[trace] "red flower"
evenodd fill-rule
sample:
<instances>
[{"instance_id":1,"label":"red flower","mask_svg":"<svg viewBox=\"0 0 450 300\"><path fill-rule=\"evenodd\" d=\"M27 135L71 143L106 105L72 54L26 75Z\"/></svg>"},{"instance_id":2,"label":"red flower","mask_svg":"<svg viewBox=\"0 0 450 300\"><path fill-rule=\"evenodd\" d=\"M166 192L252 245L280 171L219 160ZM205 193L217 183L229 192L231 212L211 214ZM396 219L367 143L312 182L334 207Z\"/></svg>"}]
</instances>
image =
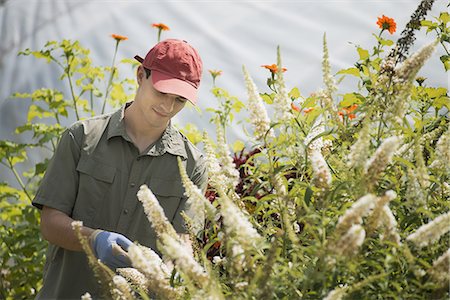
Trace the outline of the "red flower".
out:
<instances>
[{"instance_id":1,"label":"red flower","mask_svg":"<svg viewBox=\"0 0 450 300\"><path fill-rule=\"evenodd\" d=\"M111 34L111 37L115 39L115 40L119 42L123 40L127 40L128 38L128 37L116 34Z\"/></svg>"},{"instance_id":2,"label":"red flower","mask_svg":"<svg viewBox=\"0 0 450 300\"><path fill-rule=\"evenodd\" d=\"M274 73L274 74L278 72L278 68L277 64L273 64L271 65L261 65L261 67L263 67L269 70L273 73ZM282 70L283 72L287 71L287 69L283 67Z\"/></svg>"},{"instance_id":3,"label":"red flower","mask_svg":"<svg viewBox=\"0 0 450 300\"><path fill-rule=\"evenodd\" d=\"M162 23L154 23L153 22L152 27L158 28L159 30L166 31L170 30L170 28L166 25Z\"/></svg>"},{"instance_id":4,"label":"red flower","mask_svg":"<svg viewBox=\"0 0 450 300\"><path fill-rule=\"evenodd\" d=\"M393 34L396 30L396 23L394 19L392 18L387 17L384 15L381 16L383 17L378 17L378 21L375 23L383 30L388 30L390 34Z\"/></svg>"},{"instance_id":5,"label":"red flower","mask_svg":"<svg viewBox=\"0 0 450 300\"><path fill-rule=\"evenodd\" d=\"M302 110L292 102L291 104L291 108L295 111L299 112Z\"/></svg>"},{"instance_id":6,"label":"red flower","mask_svg":"<svg viewBox=\"0 0 450 300\"><path fill-rule=\"evenodd\" d=\"M312 111L313 109L314 111L314 107L310 107L303 109L303 111L304 113L308 113Z\"/></svg>"}]
</instances>

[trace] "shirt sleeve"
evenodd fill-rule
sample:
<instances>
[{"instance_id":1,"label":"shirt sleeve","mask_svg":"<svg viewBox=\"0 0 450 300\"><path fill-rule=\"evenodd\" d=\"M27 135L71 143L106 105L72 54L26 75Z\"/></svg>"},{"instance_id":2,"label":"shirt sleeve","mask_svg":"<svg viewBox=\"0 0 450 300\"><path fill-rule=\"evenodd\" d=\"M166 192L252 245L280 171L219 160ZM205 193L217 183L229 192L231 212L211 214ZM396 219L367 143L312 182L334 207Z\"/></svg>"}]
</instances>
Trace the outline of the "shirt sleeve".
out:
<instances>
[{"instance_id":1,"label":"shirt sleeve","mask_svg":"<svg viewBox=\"0 0 450 300\"><path fill-rule=\"evenodd\" d=\"M201 190L204 195L207 187L208 178L207 165L203 155L197 160L196 164L197 163L192 175L190 178L193 183ZM186 209L186 203L187 199L184 195L180 204L175 214L174 219L172 223L175 229L179 233L187 233L184 220L180 213ZM196 221L203 227L204 221L204 215L202 216L190 216L192 217L196 217Z\"/></svg>"},{"instance_id":2,"label":"shirt sleeve","mask_svg":"<svg viewBox=\"0 0 450 300\"><path fill-rule=\"evenodd\" d=\"M44 177L32 202L34 206L41 209L44 205L61 211L70 216L74 205L77 194L79 177L76 169L80 156L80 146L82 138L82 125L75 125L63 133L56 150L51 160L45 173Z\"/></svg>"}]
</instances>

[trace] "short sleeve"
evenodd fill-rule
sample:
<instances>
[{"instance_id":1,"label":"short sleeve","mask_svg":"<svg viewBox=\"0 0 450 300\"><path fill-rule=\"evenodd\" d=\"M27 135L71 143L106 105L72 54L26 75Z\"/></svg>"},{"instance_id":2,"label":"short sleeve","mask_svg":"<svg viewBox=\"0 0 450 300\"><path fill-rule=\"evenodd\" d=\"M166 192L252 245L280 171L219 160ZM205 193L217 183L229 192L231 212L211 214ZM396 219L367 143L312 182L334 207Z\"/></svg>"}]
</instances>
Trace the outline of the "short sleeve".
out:
<instances>
[{"instance_id":1,"label":"short sleeve","mask_svg":"<svg viewBox=\"0 0 450 300\"><path fill-rule=\"evenodd\" d=\"M49 164L32 204L41 210L44 205L61 211L70 216L74 205L77 194L79 178L76 169L80 156L80 146L82 138L82 127L79 125L66 130L62 135L56 150Z\"/></svg>"}]
</instances>

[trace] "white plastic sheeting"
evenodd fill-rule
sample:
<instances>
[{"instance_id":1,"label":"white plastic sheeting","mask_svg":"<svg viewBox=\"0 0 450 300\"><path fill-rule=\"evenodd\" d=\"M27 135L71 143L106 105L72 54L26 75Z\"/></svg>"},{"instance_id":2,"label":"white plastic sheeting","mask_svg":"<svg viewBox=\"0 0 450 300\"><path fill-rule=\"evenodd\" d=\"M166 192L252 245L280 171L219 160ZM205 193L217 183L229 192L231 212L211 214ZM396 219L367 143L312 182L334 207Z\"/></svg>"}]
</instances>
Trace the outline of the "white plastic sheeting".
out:
<instances>
[{"instance_id":1,"label":"white plastic sheeting","mask_svg":"<svg viewBox=\"0 0 450 300\"><path fill-rule=\"evenodd\" d=\"M246 66L262 92L266 91L265 82L269 74L261 65L276 63L276 47L280 44L284 66L289 70L285 73L288 89L297 86L304 96L321 88L322 36L326 32L333 72L350 67L357 59L356 44L370 50L376 42L372 34L378 34L377 17L384 15L394 18L397 23L397 32L392 36L385 32L385 36L396 40L419 3L415 0L389 0L367 1L363 0L257 1L116 1L94 0L89 1L35 0L7 0L0 8L0 139L21 139L13 135L14 129L25 122L29 102L10 98L12 92L29 92L42 87L53 87L67 92L67 84L59 80L59 71L56 67L31 57L17 56L18 52L27 48L39 51L47 41L64 39L79 40L82 45L90 49L95 64L107 66L111 63L115 42L109 35L113 33L128 36L128 40L121 43L116 59L131 58L136 54L143 56L156 41L156 31L150 24L161 22L167 24L172 30L163 33L163 38L180 38L188 41L198 49L203 59L205 70L200 94L199 105L203 112L199 113L193 109L184 109L174 121L181 126L189 122L196 124L199 129L213 130L208 121L212 115L204 111L206 107L216 107L216 101L210 92L212 81L207 69L221 69L224 74L217 79L217 85L226 89L232 94L246 102L246 93L242 73L242 64ZM448 86L448 78L439 60L444 51L440 47L420 75L428 78L428 85ZM414 49L432 41L434 33L426 35L423 30L418 33ZM241 125L236 125L228 132L230 141L237 138L245 139ZM446 9L447 1L437 0L429 16L436 16ZM355 84L346 78L341 85L342 93ZM133 71L126 65L119 71L126 76L133 77ZM5 171L0 168L0 182L4 179ZM67 125L74 120L68 119Z\"/></svg>"}]
</instances>

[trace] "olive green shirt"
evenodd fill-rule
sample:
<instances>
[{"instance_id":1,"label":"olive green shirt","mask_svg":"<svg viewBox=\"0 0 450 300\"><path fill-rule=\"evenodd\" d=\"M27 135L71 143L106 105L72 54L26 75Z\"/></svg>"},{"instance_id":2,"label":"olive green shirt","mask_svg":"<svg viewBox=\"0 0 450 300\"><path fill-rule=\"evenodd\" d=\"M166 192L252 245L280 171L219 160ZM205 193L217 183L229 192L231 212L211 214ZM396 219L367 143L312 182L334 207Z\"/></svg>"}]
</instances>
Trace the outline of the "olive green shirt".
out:
<instances>
[{"instance_id":1,"label":"olive green shirt","mask_svg":"<svg viewBox=\"0 0 450 300\"><path fill-rule=\"evenodd\" d=\"M44 205L61 211L76 220L83 221L83 225L96 229L101 229L120 233L132 240L156 250L156 236L144 212L143 207L136 195L141 184L147 184L159 201L167 217L177 232L185 232L183 220L180 213L184 208L186 199L178 168L177 157L181 158L192 181L202 190L206 189L207 175L205 161L201 152L184 136L170 124L159 140L140 153L125 131L124 118L125 106L113 113L77 122L64 132L34 200L32 204L40 209ZM50 244L47 253L47 259L44 271L44 285L37 298L44 299L79 299L86 291L94 297L98 295L98 288L84 252L70 251L54 245Z\"/></svg>"}]
</instances>

